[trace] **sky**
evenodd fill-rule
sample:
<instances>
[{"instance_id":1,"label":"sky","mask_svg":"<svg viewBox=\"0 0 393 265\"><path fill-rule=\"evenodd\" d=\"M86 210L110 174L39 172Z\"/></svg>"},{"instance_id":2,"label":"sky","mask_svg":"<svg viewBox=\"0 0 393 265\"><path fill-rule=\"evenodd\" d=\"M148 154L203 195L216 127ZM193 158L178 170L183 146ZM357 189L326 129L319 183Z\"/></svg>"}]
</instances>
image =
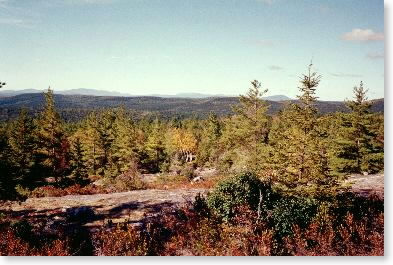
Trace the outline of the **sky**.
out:
<instances>
[{"instance_id":1,"label":"sky","mask_svg":"<svg viewBox=\"0 0 393 265\"><path fill-rule=\"evenodd\" d=\"M264 88L270 89L267 95L283 94L293 98L298 94L299 81L312 59L313 69L323 76L317 94L321 100L342 100L352 98L352 88L363 81L370 99L384 97L384 0L176 0L0 0L0 80L8 83L3 89L45 89L49 86L55 90L86 88L116 91L135 95L152 94L201 93L235 95L244 94L250 86L250 80L258 79Z\"/></svg>"}]
</instances>

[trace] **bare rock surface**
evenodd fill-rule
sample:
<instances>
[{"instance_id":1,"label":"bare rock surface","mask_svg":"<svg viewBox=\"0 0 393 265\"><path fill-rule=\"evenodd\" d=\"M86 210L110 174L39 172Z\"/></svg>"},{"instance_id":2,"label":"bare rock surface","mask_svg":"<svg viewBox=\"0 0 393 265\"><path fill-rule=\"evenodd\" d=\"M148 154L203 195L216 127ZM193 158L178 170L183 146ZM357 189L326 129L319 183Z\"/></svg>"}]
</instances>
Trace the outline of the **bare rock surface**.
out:
<instances>
[{"instance_id":1,"label":"bare rock surface","mask_svg":"<svg viewBox=\"0 0 393 265\"><path fill-rule=\"evenodd\" d=\"M172 209L193 200L197 194L204 194L208 191L204 189L188 189L166 190L159 190L151 189L118 193L87 195L71 195L60 197L30 198L21 203L16 202L0 206L0 212L4 212L11 213L14 217L33 218L48 218L59 221L76 221L90 227L98 227L110 223L117 223L126 221L137 224L166 210Z\"/></svg>"},{"instance_id":2,"label":"bare rock surface","mask_svg":"<svg viewBox=\"0 0 393 265\"><path fill-rule=\"evenodd\" d=\"M351 175L344 183L344 185L346 185L350 186L352 191L361 195L362 196L368 196L374 194L381 198L384 198L384 174L374 174L370 175Z\"/></svg>"}]
</instances>

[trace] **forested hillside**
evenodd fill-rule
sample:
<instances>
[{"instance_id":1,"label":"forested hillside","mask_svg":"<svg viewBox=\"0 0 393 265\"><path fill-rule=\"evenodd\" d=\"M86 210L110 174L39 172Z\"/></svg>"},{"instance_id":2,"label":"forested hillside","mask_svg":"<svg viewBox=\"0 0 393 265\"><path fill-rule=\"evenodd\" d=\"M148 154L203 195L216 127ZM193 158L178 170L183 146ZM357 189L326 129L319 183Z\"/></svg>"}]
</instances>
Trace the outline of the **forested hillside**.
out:
<instances>
[{"instance_id":1,"label":"forested hillside","mask_svg":"<svg viewBox=\"0 0 393 265\"><path fill-rule=\"evenodd\" d=\"M220 97L196 99L194 98L172 98L150 97L115 97L95 96L73 95L58 95L54 94L54 99L56 103L56 108L64 119L72 121L76 121L82 119L92 110L97 110L105 108L123 107L129 110L133 110L141 116L149 115L154 116L158 115L163 118L170 118L177 117L184 118L191 117L206 118L210 113L214 113L220 117L232 114L232 107L238 103L239 97ZM20 108L26 108L31 114L40 112L44 105L44 95L39 93L25 94L10 97L0 97L0 120L5 120L17 117ZM321 114L340 111L348 112L344 102L336 101L317 101L316 105ZM297 101L295 101L267 101L269 107L267 114L276 114L288 105ZM373 100L371 110L374 112L384 112L384 99Z\"/></svg>"}]
</instances>

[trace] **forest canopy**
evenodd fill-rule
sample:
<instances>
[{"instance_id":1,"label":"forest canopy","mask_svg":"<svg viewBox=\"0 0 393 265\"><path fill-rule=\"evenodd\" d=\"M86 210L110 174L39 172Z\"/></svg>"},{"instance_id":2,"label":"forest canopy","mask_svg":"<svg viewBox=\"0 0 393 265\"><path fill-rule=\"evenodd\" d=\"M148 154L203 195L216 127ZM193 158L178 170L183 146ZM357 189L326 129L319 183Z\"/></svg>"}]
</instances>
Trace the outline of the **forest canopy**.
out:
<instances>
[{"instance_id":1,"label":"forest canopy","mask_svg":"<svg viewBox=\"0 0 393 265\"><path fill-rule=\"evenodd\" d=\"M19 197L20 190L31 190L47 184L48 179L54 179L54 185L65 187L76 183L84 185L97 178L112 182L123 174L155 173L184 174L193 177L192 171L198 167L216 168L221 172L231 174L247 171L255 172L261 178L274 183L281 189L293 192L305 192L317 194L334 188L338 180L347 174L356 173L375 173L384 169L384 114L371 112L372 103L367 99L367 90L362 82L353 89L353 99L345 101L347 112L320 113L316 93L321 77L313 71L311 65L300 81L298 99L287 103L285 107L275 114L268 113L271 106L262 97L267 91L261 82L253 80L247 93L239 98L238 104L233 107L231 115L221 116L211 111L207 118L178 118L142 117L123 107L89 111L83 119L76 121L64 121L57 110L53 90L45 92L45 106L37 115L31 116L26 109L20 109L18 118L0 123L0 186L2 199ZM130 184L128 188L133 189L135 185Z\"/></svg>"}]
</instances>

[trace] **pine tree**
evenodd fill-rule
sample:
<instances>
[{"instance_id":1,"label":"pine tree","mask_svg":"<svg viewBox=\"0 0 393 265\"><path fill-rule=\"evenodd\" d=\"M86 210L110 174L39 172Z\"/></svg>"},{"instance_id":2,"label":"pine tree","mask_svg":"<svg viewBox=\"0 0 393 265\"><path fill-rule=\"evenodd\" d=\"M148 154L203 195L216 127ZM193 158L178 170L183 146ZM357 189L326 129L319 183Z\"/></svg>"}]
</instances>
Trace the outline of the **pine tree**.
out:
<instances>
[{"instance_id":1,"label":"pine tree","mask_svg":"<svg viewBox=\"0 0 393 265\"><path fill-rule=\"evenodd\" d=\"M64 134L62 122L59 115L56 111L54 102L53 91L49 88L47 92L44 93L45 99L45 108L41 114L36 125L38 142L37 147L37 152L44 170L46 171L47 176L55 177L56 182L58 182L60 177L64 177L65 172L68 168L68 160L67 156L68 150L66 150L69 146L65 137Z\"/></svg>"},{"instance_id":2,"label":"pine tree","mask_svg":"<svg viewBox=\"0 0 393 265\"><path fill-rule=\"evenodd\" d=\"M15 194L15 189L16 182L13 177L12 170L13 172L13 167L11 161L10 152L10 148L8 142L7 127L0 124L0 199L4 200L6 199L10 199L14 198Z\"/></svg>"},{"instance_id":3,"label":"pine tree","mask_svg":"<svg viewBox=\"0 0 393 265\"><path fill-rule=\"evenodd\" d=\"M380 129L379 125L384 122L378 121L377 115L371 113L371 104L367 99L367 91L361 81L359 87L355 86L353 90L354 94L354 99L346 102L347 107L352 111L348 114L342 114L339 121L340 125L337 132L337 136L335 140L334 157L332 160L337 171L341 173L377 172L383 168L383 144L376 138ZM382 129L383 132L383 124Z\"/></svg>"},{"instance_id":4,"label":"pine tree","mask_svg":"<svg viewBox=\"0 0 393 265\"><path fill-rule=\"evenodd\" d=\"M320 75L312 71L312 64L310 64L307 74L303 75L299 89L301 93L298 97L300 102L297 104L292 104L285 110L281 112L278 118L274 122L270 138L273 149L271 160L271 167L274 171L273 176L286 189L294 191L311 192L317 192L327 191L335 186L335 180L331 173L328 162L328 151L326 141L323 140L326 135L319 125L318 115L318 111L315 105L317 98L315 94L317 88L320 82Z\"/></svg>"},{"instance_id":5,"label":"pine tree","mask_svg":"<svg viewBox=\"0 0 393 265\"><path fill-rule=\"evenodd\" d=\"M134 124L132 119L128 118L126 114L124 109L121 109L116 112L115 116L116 116L113 126L113 132L114 136L113 140L111 144L110 152L110 156L111 172L107 171L107 175L116 176L122 173L126 172L131 168L138 162L136 140L136 132Z\"/></svg>"},{"instance_id":6,"label":"pine tree","mask_svg":"<svg viewBox=\"0 0 393 265\"><path fill-rule=\"evenodd\" d=\"M238 144L243 147L245 152L249 155L249 165L251 169L256 171L260 169L264 163L265 150L267 146L269 127L269 119L266 113L269 107L264 100L260 98L267 93L267 89L261 91L261 83L255 79L251 84L248 93L240 96L240 104L233 109L237 115L234 120L235 124L234 125L235 129L232 133Z\"/></svg>"},{"instance_id":7,"label":"pine tree","mask_svg":"<svg viewBox=\"0 0 393 265\"><path fill-rule=\"evenodd\" d=\"M19 183L23 183L23 185L27 185L31 184L35 180L28 178L33 176L31 176L31 171L35 163L34 152L36 147L36 143L34 135L34 127L33 120L27 115L27 111L24 109L22 109L17 120L12 123L9 130L9 139L10 153L11 159L13 166L13 173L15 174L15 178Z\"/></svg>"},{"instance_id":8,"label":"pine tree","mask_svg":"<svg viewBox=\"0 0 393 265\"><path fill-rule=\"evenodd\" d=\"M211 164L216 164L218 157L218 147L221 135L222 135L222 126L216 114L212 113L211 112L202 133L201 141L198 152L198 162L204 164L207 162L211 162Z\"/></svg>"},{"instance_id":9,"label":"pine tree","mask_svg":"<svg viewBox=\"0 0 393 265\"><path fill-rule=\"evenodd\" d=\"M79 184L83 184L86 183L88 174L87 171L86 162L83 147L83 143L82 145L81 139L77 134L75 138L71 140L71 147L70 151L71 153L70 164L72 172L71 173L74 178L74 181Z\"/></svg>"},{"instance_id":10,"label":"pine tree","mask_svg":"<svg viewBox=\"0 0 393 265\"><path fill-rule=\"evenodd\" d=\"M153 172L158 172L161 170L161 166L167 159L167 155L165 149L165 145L163 135L164 128L163 127L158 119L155 119L153 123L151 132L148 136L147 141L145 147L148 157L148 162L151 166L150 170Z\"/></svg>"},{"instance_id":11,"label":"pine tree","mask_svg":"<svg viewBox=\"0 0 393 265\"><path fill-rule=\"evenodd\" d=\"M88 116L84 124L81 132L80 137L85 155L86 164L89 175L97 175L98 168L99 164L99 158L101 153L101 149L99 147L99 136L98 127L100 122L98 113L92 111Z\"/></svg>"}]
</instances>

